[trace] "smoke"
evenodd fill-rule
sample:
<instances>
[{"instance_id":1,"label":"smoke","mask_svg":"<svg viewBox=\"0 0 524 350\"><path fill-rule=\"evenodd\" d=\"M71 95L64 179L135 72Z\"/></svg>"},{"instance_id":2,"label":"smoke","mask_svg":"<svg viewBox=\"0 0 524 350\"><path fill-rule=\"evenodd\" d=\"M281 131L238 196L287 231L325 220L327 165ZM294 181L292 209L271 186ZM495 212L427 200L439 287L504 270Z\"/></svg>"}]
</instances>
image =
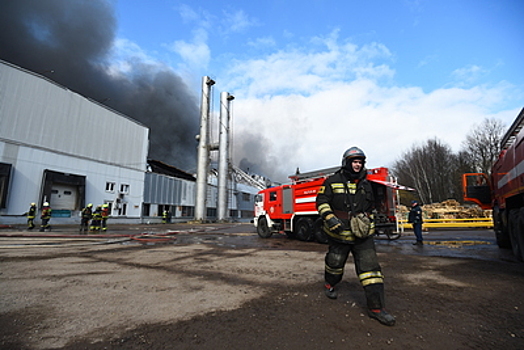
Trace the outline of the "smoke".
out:
<instances>
[{"instance_id":1,"label":"smoke","mask_svg":"<svg viewBox=\"0 0 524 350\"><path fill-rule=\"evenodd\" d=\"M285 162L287 158L285 153L280 153L281 157L272 156L273 153L271 141L261 135L249 131L245 131L240 134L235 136L234 145L242 145L238 147L234 147L234 159L240 159L239 168L250 174L257 174L278 182L284 182L289 181L288 175L281 170L288 168L281 162Z\"/></svg>"},{"instance_id":2,"label":"smoke","mask_svg":"<svg viewBox=\"0 0 524 350\"><path fill-rule=\"evenodd\" d=\"M0 58L27 69L47 76L61 85L104 104L140 122L150 128L150 144L149 157L187 170L196 167L196 143L194 137L198 133L199 119L199 107L197 97L192 94L180 77L167 67L137 59L130 63L131 70L124 75L111 72L109 59L115 38L116 21L111 3L104 0L0 0Z\"/></svg>"}]
</instances>

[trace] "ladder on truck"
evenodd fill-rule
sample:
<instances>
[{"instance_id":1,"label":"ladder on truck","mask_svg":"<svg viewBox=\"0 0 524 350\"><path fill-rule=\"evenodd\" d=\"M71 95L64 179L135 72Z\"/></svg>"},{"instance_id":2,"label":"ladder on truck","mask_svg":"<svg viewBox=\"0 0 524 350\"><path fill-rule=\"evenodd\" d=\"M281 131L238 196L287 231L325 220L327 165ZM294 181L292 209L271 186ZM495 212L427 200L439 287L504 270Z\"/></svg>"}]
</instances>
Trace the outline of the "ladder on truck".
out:
<instances>
[{"instance_id":1,"label":"ladder on truck","mask_svg":"<svg viewBox=\"0 0 524 350\"><path fill-rule=\"evenodd\" d=\"M300 173L297 168L297 173L293 175L289 175L288 177L292 180L293 184L308 181L312 179L316 179L322 177L327 177L333 174L338 170L340 169L340 166L336 167L317 170L304 173Z\"/></svg>"},{"instance_id":2,"label":"ladder on truck","mask_svg":"<svg viewBox=\"0 0 524 350\"><path fill-rule=\"evenodd\" d=\"M515 141L517 136L521 130L524 126L524 108L523 108L502 139L501 144L501 149L504 150L508 149Z\"/></svg>"}]
</instances>

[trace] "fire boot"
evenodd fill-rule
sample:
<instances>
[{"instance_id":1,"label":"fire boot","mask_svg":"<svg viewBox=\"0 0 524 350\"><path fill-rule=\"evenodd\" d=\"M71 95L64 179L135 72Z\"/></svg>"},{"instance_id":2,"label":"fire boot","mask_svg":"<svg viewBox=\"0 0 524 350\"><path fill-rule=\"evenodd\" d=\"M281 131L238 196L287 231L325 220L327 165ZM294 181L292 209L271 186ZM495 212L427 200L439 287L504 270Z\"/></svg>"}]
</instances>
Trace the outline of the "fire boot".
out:
<instances>
[{"instance_id":1,"label":"fire boot","mask_svg":"<svg viewBox=\"0 0 524 350\"><path fill-rule=\"evenodd\" d=\"M383 309L369 309L368 312L369 317L373 318L377 320L381 323L388 326L392 326L395 325L395 319L393 316Z\"/></svg>"},{"instance_id":2,"label":"fire boot","mask_svg":"<svg viewBox=\"0 0 524 350\"><path fill-rule=\"evenodd\" d=\"M337 299L338 295L337 291L334 288L334 287L329 284L325 284L325 293L328 298L333 299Z\"/></svg>"}]
</instances>

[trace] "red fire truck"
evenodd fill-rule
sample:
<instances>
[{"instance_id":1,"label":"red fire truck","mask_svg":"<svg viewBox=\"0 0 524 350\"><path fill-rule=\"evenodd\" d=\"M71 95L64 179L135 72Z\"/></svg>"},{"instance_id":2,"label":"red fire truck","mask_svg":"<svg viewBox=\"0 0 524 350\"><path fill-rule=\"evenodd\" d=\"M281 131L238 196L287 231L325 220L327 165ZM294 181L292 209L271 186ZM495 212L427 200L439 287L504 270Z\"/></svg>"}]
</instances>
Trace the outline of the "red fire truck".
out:
<instances>
[{"instance_id":1,"label":"red fire truck","mask_svg":"<svg viewBox=\"0 0 524 350\"><path fill-rule=\"evenodd\" d=\"M341 167L338 167L289 176L291 183L269 188L259 191L255 198L254 214L255 212L254 224L260 237L265 238L271 237L274 232L283 232L289 237L305 241L315 240L321 243L327 243L327 238L322 229L322 220L316 208L316 199L317 193L325 178L335 173ZM398 185L391 179L387 168L381 167L368 170L368 178L372 185L376 202L375 222L378 233L383 233L390 239L396 239L400 237L400 233L397 227L396 212L396 207L398 203L398 190L412 190L412 189Z\"/></svg>"},{"instance_id":2,"label":"red fire truck","mask_svg":"<svg viewBox=\"0 0 524 350\"><path fill-rule=\"evenodd\" d=\"M517 258L524 261L524 108L523 108L503 138L501 144L501 152L498 159L491 168L491 174L477 173L463 174L463 184L464 200L474 202L484 209L493 209L492 216L498 246L502 248L511 248Z\"/></svg>"}]
</instances>

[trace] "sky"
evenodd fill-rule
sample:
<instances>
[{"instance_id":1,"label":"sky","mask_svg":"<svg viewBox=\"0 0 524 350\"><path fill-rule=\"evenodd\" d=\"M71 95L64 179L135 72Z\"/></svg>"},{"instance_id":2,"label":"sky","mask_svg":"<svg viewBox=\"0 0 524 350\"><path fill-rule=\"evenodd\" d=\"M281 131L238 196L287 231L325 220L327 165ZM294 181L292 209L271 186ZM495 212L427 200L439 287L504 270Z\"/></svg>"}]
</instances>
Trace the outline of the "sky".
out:
<instances>
[{"instance_id":1,"label":"sky","mask_svg":"<svg viewBox=\"0 0 524 350\"><path fill-rule=\"evenodd\" d=\"M458 153L467 133L486 118L498 118L508 127L524 105L524 21L524 2L519 0L346 0L342 1L312 0L305 2L296 0L215 1L121 0L116 2L117 32L119 51L166 63L185 79L194 91L199 92L203 75L215 79L214 98L218 102L220 92L226 91L236 97L232 103L233 161L237 163L244 159L281 180L299 169L304 172L339 165L344 150L356 145L367 153L369 167L390 166L412 147L435 137Z\"/></svg>"},{"instance_id":2,"label":"sky","mask_svg":"<svg viewBox=\"0 0 524 350\"><path fill-rule=\"evenodd\" d=\"M106 44L101 31L98 40L108 46L104 68L110 76L144 76L145 70L137 71L137 67L161 67L186 85L191 104L200 103L202 78L209 75L216 83L213 87L211 113L218 120L220 92L228 92L236 98L231 102L232 160L235 165L282 182L298 168L303 172L338 166L345 149L358 145L367 155L367 167L389 167L413 147L435 138L458 153L469 131L488 117L498 119L508 127L524 106L524 21L524 1L518 0L277 0L251 1L107 0L107 6L102 6L101 13L109 12ZM61 6L70 6L71 0L52 0ZM28 12L33 0L24 0ZM196 108L185 106L194 114Z\"/></svg>"}]
</instances>

